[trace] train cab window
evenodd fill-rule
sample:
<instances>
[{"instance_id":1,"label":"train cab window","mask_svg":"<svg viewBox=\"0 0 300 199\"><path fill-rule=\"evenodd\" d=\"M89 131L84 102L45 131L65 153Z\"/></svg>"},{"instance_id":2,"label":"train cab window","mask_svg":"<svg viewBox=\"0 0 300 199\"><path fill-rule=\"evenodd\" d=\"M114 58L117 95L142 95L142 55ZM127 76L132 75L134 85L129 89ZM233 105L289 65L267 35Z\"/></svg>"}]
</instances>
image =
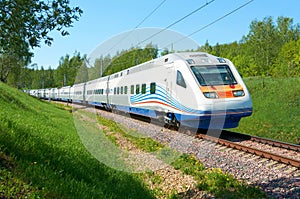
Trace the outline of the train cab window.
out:
<instances>
[{"instance_id":1,"label":"train cab window","mask_svg":"<svg viewBox=\"0 0 300 199\"><path fill-rule=\"evenodd\" d=\"M128 87L126 85L124 88L124 94L127 94Z\"/></svg>"},{"instance_id":2,"label":"train cab window","mask_svg":"<svg viewBox=\"0 0 300 199\"><path fill-rule=\"evenodd\" d=\"M131 89L130 93L133 94L134 94L134 85L131 85Z\"/></svg>"},{"instance_id":3,"label":"train cab window","mask_svg":"<svg viewBox=\"0 0 300 199\"><path fill-rule=\"evenodd\" d=\"M136 94L139 94L140 92L140 85L138 83L136 86Z\"/></svg>"},{"instance_id":4,"label":"train cab window","mask_svg":"<svg viewBox=\"0 0 300 199\"><path fill-rule=\"evenodd\" d=\"M144 94L146 93L146 84L142 84L142 89L141 93Z\"/></svg>"},{"instance_id":5,"label":"train cab window","mask_svg":"<svg viewBox=\"0 0 300 199\"><path fill-rule=\"evenodd\" d=\"M156 84L157 83L153 82L151 83L150 84L150 94L155 94L156 90Z\"/></svg>"},{"instance_id":6,"label":"train cab window","mask_svg":"<svg viewBox=\"0 0 300 199\"><path fill-rule=\"evenodd\" d=\"M180 71L177 71L176 84L185 88L186 88L186 84L182 74Z\"/></svg>"},{"instance_id":7,"label":"train cab window","mask_svg":"<svg viewBox=\"0 0 300 199\"><path fill-rule=\"evenodd\" d=\"M219 65L215 66L191 66L191 68L194 74L201 86L214 85L232 85L237 84L237 82L234 77L230 69L227 65Z\"/></svg>"}]
</instances>

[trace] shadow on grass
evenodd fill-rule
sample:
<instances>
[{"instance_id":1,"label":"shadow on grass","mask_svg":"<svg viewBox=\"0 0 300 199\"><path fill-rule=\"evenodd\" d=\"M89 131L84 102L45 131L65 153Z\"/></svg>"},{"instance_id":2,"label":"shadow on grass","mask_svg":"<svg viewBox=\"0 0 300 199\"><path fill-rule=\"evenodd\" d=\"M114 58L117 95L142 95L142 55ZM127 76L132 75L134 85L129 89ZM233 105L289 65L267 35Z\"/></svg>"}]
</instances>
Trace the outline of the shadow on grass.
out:
<instances>
[{"instance_id":1,"label":"shadow on grass","mask_svg":"<svg viewBox=\"0 0 300 199\"><path fill-rule=\"evenodd\" d=\"M47 136L38 136L38 133L32 133L30 129L19 125L13 125L13 130L6 132L0 132L0 144L6 153L15 157L17 166L14 170L18 177L29 183L41 191L44 197L51 198L154 198L152 194L145 187L138 178L137 174L131 174L111 169L100 163L89 154L81 144L77 134L71 138L76 140L70 141L69 146L65 144L67 138L62 134L60 138L55 140L52 138L47 139ZM65 143L60 146L59 142Z\"/></svg>"}]
</instances>

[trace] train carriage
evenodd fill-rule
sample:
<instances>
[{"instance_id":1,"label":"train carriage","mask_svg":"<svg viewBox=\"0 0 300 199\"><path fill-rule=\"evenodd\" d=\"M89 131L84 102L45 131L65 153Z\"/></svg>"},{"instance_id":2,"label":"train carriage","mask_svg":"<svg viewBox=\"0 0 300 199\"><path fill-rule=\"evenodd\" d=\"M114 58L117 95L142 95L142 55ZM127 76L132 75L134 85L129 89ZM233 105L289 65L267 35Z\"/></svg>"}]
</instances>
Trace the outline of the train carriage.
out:
<instances>
[{"instance_id":1,"label":"train carriage","mask_svg":"<svg viewBox=\"0 0 300 199\"><path fill-rule=\"evenodd\" d=\"M72 100L73 92L72 93L73 87L71 86L65 86L58 89L58 99L62 101L69 102L73 101Z\"/></svg>"},{"instance_id":2,"label":"train carriage","mask_svg":"<svg viewBox=\"0 0 300 199\"><path fill-rule=\"evenodd\" d=\"M86 83L79 83L81 84L76 84L73 86L74 92L73 90L73 95L71 96L72 102L79 103L84 103L85 105L86 101L85 99L86 97L86 91L85 86L86 88Z\"/></svg>"},{"instance_id":3,"label":"train carriage","mask_svg":"<svg viewBox=\"0 0 300 199\"><path fill-rule=\"evenodd\" d=\"M108 77L105 77L97 79L87 82L85 86L86 94L86 99L85 99L88 104L97 106L101 107L105 107L107 102L107 95L106 91L107 85L107 81Z\"/></svg>"},{"instance_id":4,"label":"train carriage","mask_svg":"<svg viewBox=\"0 0 300 199\"><path fill-rule=\"evenodd\" d=\"M230 60L214 56L206 53L198 52L186 52L169 54L105 77L90 81L59 89L59 98L64 101L72 99L73 102L81 103L85 103L106 108L149 117L155 119L163 119L165 123L178 126L182 125L195 128L214 128L219 129L236 127L242 117L246 117L252 115L252 102L248 91L243 81L238 72Z\"/></svg>"},{"instance_id":5,"label":"train carriage","mask_svg":"<svg viewBox=\"0 0 300 199\"><path fill-rule=\"evenodd\" d=\"M234 66L229 60L213 56L206 53L200 53L178 53L165 56L117 73L112 75L109 81L110 89L114 89L109 98L111 104L118 109L128 111L128 112L153 118L165 117L165 121L173 125L180 125L199 128L232 128L237 126L241 118L251 115L252 111L252 103L246 87Z\"/></svg>"}]
</instances>

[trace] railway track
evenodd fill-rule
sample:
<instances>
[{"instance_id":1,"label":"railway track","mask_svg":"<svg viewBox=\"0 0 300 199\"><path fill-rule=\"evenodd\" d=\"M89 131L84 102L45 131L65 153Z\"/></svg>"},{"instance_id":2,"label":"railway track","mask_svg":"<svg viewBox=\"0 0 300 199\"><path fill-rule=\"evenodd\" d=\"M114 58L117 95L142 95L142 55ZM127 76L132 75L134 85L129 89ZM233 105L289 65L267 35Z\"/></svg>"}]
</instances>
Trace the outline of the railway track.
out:
<instances>
[{"instance_id":1,"label":"railway track","mask_svg":"<svg viewBox=\"0 0 300 199\"><path fill-rule=\"evenodd\" d=\"M206 140L231 148L246 152L246 153L253 154L260 157L272 160L292 166L300 170L300 145L293 144L269 139L240 133L224 130L220 134L218 129L216 134L210 132L210 135L204 134L202 130L199 130L195 136L196 138ZM137 115L131 115L130 117L147 123L151 123L151 120L144 117L140 117ZM194 134L188 133L188 129L183 128L182 132L188 135L194 135ZM169 129L173 130L175 129L169 126ZM156 120L156 125L158 122Z\"/></svg>"},{"instance_id":2,"label":"railway track","mask_svg":"<svg viewBox=\"0 0 300 199\"><path fill-rule=\"evenodd\" d=\"M238 133L227 131L217 132L215 137L209 138L208 135L202 135L207 132L197 132L189 133L187 129L181 128L177 131L157 125L152 120L139 119L135 117L116 114L107 111L97 110L97 114L112 120L131 129L135 129L144 135L149 137L174 149L181 153L193 154L197 158L208 168L219 168L223 171L235 176L237 179L246 180L249 185L258 186L271 197L278 198L299 198L300 184L300 178L299 159L300 161L299 145L294 145L290 144ZM219 144L213 143L223 141L224 139L231 144ZM243 145L244 151L239 151L238 144ZM194 139L195 136L199 137L203 136L205 139ZM259 155L257 148L261 149L262 153ZM272 153L269 157L266 151ZM251 153L250 148L254 149ZM209 133L210 135L215 133Z\"/></svg>"},{"instance_id":3,"label":"railway track","mask_svg":"<svg viewBox=\"0 0 300 199\"><path fill-rule=\"evenodd\" d=\"M220 133L210 133L210 135L205 134L200 130L194 137L210 141L224 146L246 152L246 153L253 154L260 157L265 158L296 167L298 170L300 167L300 145L292 144L255 136L224 130ZM140 117L136 115L131 115L131 118L140 120L147 123L151 123L151 120L144 117ZM188 135L195 135L192 133L187 133L188 129L182 128L184 129L182 132ZM174 128L168 127L169 129L174 130Z\"/></svg>"},{"instance_id":4,"label":"railway track","mask_svg":"<svg viewBox=\"0 0 300 199\"><path fill-rule=\"evenodd\" d=\"M246 152L252 154L265 158L273 160L282 163L290 165L299 169L300 167L300 146L298 145L282 142L274 140L247 135L242 134L228 131L223 131L220 137L216 137L211 135L201 134L197 134L196 137L213 142L225 146Z\"/></svg>"}]
</instances>

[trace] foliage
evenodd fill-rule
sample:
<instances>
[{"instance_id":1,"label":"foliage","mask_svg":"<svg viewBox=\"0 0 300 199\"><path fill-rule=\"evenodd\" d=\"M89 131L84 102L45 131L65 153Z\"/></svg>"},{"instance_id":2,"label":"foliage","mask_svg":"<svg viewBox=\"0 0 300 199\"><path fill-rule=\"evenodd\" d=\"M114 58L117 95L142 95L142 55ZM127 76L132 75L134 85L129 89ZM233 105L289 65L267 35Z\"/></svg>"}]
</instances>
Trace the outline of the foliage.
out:
<instances>
[{"instance_id":1,"label":"foliage","mask_svg":"<svg viewBox=\"0 0 300 199\"><path fill-rule=\"evenodd\" d=\"M133 48L127 51L127 50L120 53L120 54L113 58L110 64L105 70L103 74L104 76L109 75L114 73L145 62L155 58L157 57L158 49L151 44L149 44L143 49L137 48Z\"/></svg>"},{"instance_id":2,"label":"foliage","mask_svg":"<svg viewBox=\"0 0 300 199\"><path fill-rule=\"evenodd\" d=\"M284 17L278 17L276 24L272 17L266 17L261 21L255 20L251 22L249 33L245 36L242 39L239 43L235 42L228 44L223 44L221 45L217 43L215 46L210 46L208 41L199 50L230 59L236 66L239 71L244 77L249 76L259 76L294 77L300 75L299 68L299 48L297 45L300 39L300 28L299 24L293 24L293 19ZM287 72L287 69L291 69L291 72Z\"/></svg>"},{"instance_id":3,"label":"foliage","mask_svg":"<svg viewBox=\"0 0 300 199\"><path fill-rule=\"evenodd\" d=\"M49 34L51 31L56 30L60 32L62 36L68 35L69 34L66 28L71 27L73 22L79 19L79 17L82 13L82 10L78 7L69 7L69 0L52 0L48 1L36 0L9 0L7 1L0 1L0 30L1 34L0 41L1 64L0 77L0 81L6 82L9 73L16 68L18 69L23 67L29 63L32 56L31 49L40 46L41 41L44 41L47 45L51 45L53 38Z\"/></svg>"},{"instance_id":4,"label":"foliage","mask_svg":"<svg viewBox=\"0 0 300 199\"><path fill-rule=\"evenodd\" d=\"M290 78L270 78L252 77L250 78L245 78L244 80L249 90L253 103L253 115L241 120L238 128L233 130L254 135L296 144L300 144L300 123L299 125L300 117L299 115L300 111L300 99L299 95L300 91L300 77Z\"/></svg>"},{"instance_id":5,"label":"foliage","mask_svg":"<svg viewBox=\"0 0 300 199\"><path fill-rule=\"evenodd\" d=\"M63 86L72 85L75 83L76 77L81 66L83 66L85 56L81 56L79 52L74 52L73 56L71 58L68 54L65 56L60 58L60 59L58 67L56 71L56 85L59 86Z\"/></svg>"},{"instance_id":6,"label":"foliage","mask_svg":"<svg viewBox=\"0 0 300 199\"><path fill-rule=\"evenodd\" d=\"M283 45L273 66L272 72L273 76L278 77L293 77L300 76L300 38L296 41L293 40L288 42Z\"/></svg>"},{"instance_id":7,"label":"foliage","mask_svg":"<svg viewBox=\"0 0 300 199\"><path fill-rule=\"evenodd\" d=\"M99 78L103 76L103 73L106 68L110 65L112 59L110 55L108 55L104 57L102 56L99 58L95 60L94 66L89 68L88 71L89 80L91 80Z\"/></svg>"}]
</instances>

